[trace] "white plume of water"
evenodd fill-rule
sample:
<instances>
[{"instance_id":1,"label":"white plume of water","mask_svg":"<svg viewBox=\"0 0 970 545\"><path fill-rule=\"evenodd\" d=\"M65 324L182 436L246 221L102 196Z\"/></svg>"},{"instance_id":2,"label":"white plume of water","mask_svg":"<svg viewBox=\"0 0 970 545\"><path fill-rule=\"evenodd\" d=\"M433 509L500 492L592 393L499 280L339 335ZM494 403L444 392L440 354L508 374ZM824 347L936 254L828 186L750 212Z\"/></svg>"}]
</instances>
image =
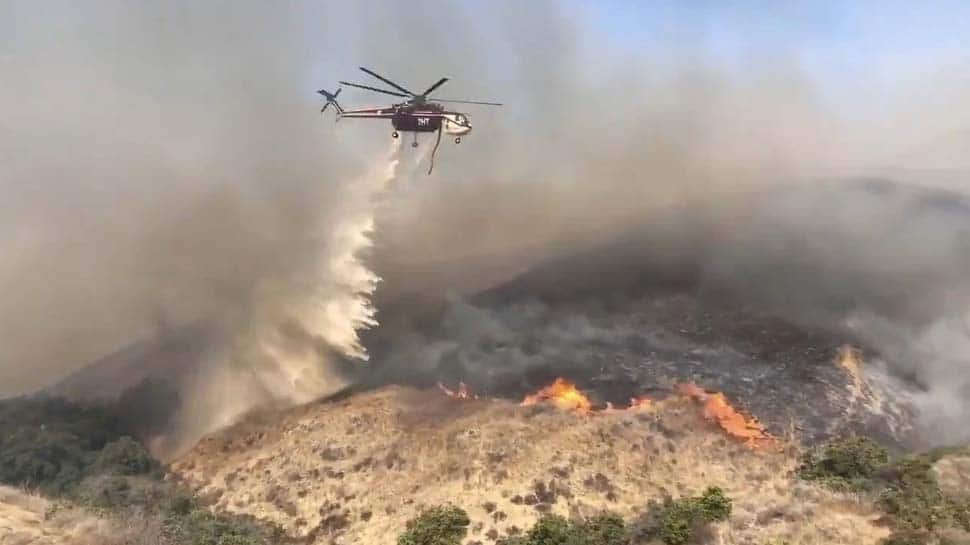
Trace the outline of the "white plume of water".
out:
<instances>
[{"instance_id":1,"label":"white plume of water","mask_svg":"<svg viewBox=\"0 0 970 545\"><path fill-rule=\"evenodd\" d=\"M332 357L345 357L366 362L368 356L359 336L360 331L377 325L376 313L371 298L381 280L362 260L362 256L373 244L372 238L379 199L399 176L400 140L394 140L386 156L362 177L348 185L340 201L340 217L320 227L313 239L319 241L320 253L311 266L285 279L268 280L260 286L250 315L246 316L246 326L232 335L230 342L209 357L207 365L187 398L181 414L179 430L170 445L163 445L155 451L165 458L191 445L204 434L231 424L249 411L265 405L283 406L308 402L338 390L347 384L332 368Z\"/></svg>"},{"instance_id":2,"label":"white plume of water","mask_svg":"<svg viewBox=\"0 0 970 545\"><path fill-rule=\"evenodd\" d=\"M360 342L359 330L377 326L376 311L371 302L371 297L381 279L361 261L361 254L371 248L375 217L376 200L393 182L398 173L400 140L394 139L386 160L382 161L362 178L353 184L341 204L347 216L332 231L331 254L321 256L317 269L321 284L299 301L292 310L293 317L311 334L317 335L346 356L366 361L369 357Z\"/></svg>"}]
</instances>

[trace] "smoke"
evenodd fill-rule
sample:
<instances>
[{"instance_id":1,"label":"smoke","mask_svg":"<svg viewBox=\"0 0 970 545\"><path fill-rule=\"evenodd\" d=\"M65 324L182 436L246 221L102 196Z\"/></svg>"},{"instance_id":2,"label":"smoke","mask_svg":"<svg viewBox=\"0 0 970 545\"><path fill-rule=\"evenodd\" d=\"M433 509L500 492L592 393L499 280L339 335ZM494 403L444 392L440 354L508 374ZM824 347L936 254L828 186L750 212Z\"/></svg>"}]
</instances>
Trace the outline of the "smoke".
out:
<instances>
[{"instance_id":1,"label":"smoke","mask_svg":"<svg viewBox=\"0 0 970 545\"><path fill-rule=\"evenodd\" d=\"M612 41L612 30L588 16L589 7L553 2L501 2L479 7L442 2L347 6L107 2L96 5L5 3L0 9L0 247L5 265L0 271L0 395L40 388L135 340L200 323L216 333L186 381L192 388L180 423L189 437L259 404L308 400L344 385L348 366L366 375L364 346L394 357L393 367L421 369L436 359L437 337L466 346L459 323L487 324L492 337L535 327L549 351L614 334L588 324L584 305L561 317L554 306L514 307L536 321L515 322L511 311L495 317L475 304L454 307L452 326L424 322L423 309L449 305L448 296L470 296L569 255L593 256L556 277L595 296L635 276L688 278L699 293L726 292L804 323L841 323L853 316L893 365L919 376L930 392L967 365L942 357L954 336L930 333L965 310L966 249L946 205L914 207L923 198L894 196L874 190L815 190L819 180L854 173L898 174L907 181L932 186L947 158L937 141L956 149L967 86L944 75L908 81L883 92L878 103L856 97L834 105L795 51L751 53L729 68L716 59L716 46L703 39L709 21L687 21L668 38L679 46L631 51ZM383 149L390 126L320 118L314 89L348 78L360 63L418 90L444 76L453 78L436 96L505 101L502 110L467 109L475 130L460 146L442 145L433 176L412 176L422 155L400 149L401 165ZM885 340L891 328L907 331L908 347L929 346L937 363L923 365ZM344 90L343 106L364 105L380 98ZM524 300L554 288L539 275ZM951 169L941 182L952 189L966 180ZM373 202L384 191L387 206Z\"/></svg>"},{"instance_id":2,"label":"smoke","mask_svg":"<svg viewBox=\"0 0 970 545\"><path fill-rule=\"evenodd\" d=\"M970 199L960 194L887 181L863 179L784 187L738 196L741 201L699 204L657 213L636 228L585 249L567 251L498 286L470 298L445 301L442 310L389 335L394 341L381 349L379 358L395 381L423 375L513 391L522 385L510 378L554 372L597 377L643 360L680 378L697 371L694 361L710 362L712 379L730 382L731 352L682 337L677 324L684 319L714 324L716 335L729 345L746 346L747 338L731 339L735 310L746 319L762 316L761 343L791 342L768 319L779 318L817 336L812 349L831 352L841 343L854 342L866 348L868 369L877 375L886 370L896 378L891 388L905 393L918 410L916 435L905 441L934 444L970 439L964 421L970 414L965 400L968 392L966 347L970 336L966 313L970 305L970 265L966 234L970 231ZM769 378L774 372L762 369L762 380L797 381L797 377ZM699 303L683 306L674 299L679 294ZM814 365L811 356L804 356L804 365ZM784 364L765 360L767 366Z\"/></svg>"},{"instance_id":3,"label":"smoke","mask_svg":"<svg viewBox=\"0 0 970 545\"><path fill-rule=\"evenodd\" d=\"M122 351L85 372L102 380L75 380L58 389L78 396L110 397L148 374L172 380L182 388L183 407L175 419L176 433L159 449L168 452L258 405L304 402L344 386L337 368L367 359L357 331L376 325L370 297L380 279L359 260L368 249L379 197L399 173L398 145L383 153L369 141L342 140L320 116L302 52L313 40L308 27L297 33L305 7L234 6L230 13L218 6L105 4L92 9L66 4L41 8L27 4L4 5L3 71L11 77L0 93L3 106L0 179L0 243L6 264L0 278L0 396L40 389L118 349L133 345L148 348ZM202 349L153 353L152 348L189 334ZM405 177L414 173L419 155L403 164Z\"/></svg>"},{"instance_id":4,"label":"smoke","mask_svg":"<svg viewBox=\"0 0 970 545\"><path fill-rule=\"evenodd\" d=\"M207 358L206 366L189 388L189 394L166 441L158 441L154 447L160 455L169 456L191 446L200 435L231 423L255 407L305 403L346 386L346 380L336 369L335 363L343 359L359 362L368 360L368 354L359 337L359 331L379 325L370 299L381 279L359 259L372 245L371 235L380 197L400 175L399 141L394 140L385 158L376 160L371 170L355 181L342 197L341 214L324 225L317 234L321 247L330 250L318 253L313 265L288 278L285 285L263 286L257 289L248 327L235 333L228 342ZM407 162L404 174L416 172L416 163Z\"/></svg>"}]
</instances>

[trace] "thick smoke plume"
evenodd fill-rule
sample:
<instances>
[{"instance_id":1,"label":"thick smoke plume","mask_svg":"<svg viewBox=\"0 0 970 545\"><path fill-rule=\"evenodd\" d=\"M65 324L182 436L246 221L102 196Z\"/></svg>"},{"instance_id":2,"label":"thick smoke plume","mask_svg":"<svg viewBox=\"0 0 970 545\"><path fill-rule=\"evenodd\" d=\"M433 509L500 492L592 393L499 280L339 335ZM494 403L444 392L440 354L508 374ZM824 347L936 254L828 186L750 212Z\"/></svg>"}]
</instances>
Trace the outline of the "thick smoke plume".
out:
<instances>
[{"instance_id":1,"label":"thick smoke plume","mask_svg":"<svg viewBox=\"0 0 970 545\"><path fill-rule=\"evenodd\" d=\"M570 2L490 3L481 9L442 2L348 6L110 2L90 5L13 2L0 6L0 247L5 265L0 272L0 394L16 394L45 386L122 346L193 326L205 331L201 358L191 363L183 416L189 437L263 402L298 402L337 388L347 379L337 370L364 355L358 330L381 322L371 341L401 369L426 367L430 338L468 329L417 322L422 308L497 286L543 263L591 251L592 258L565 276L598 287L600 279L673 272L702 293L725 293L802 322L852 328L921 385L941 430L954 431L953 419L968 412L956 377L970 374L960 351L968 294L964 212L955 193L923 193L897 185L843 184L844 174L877 174L961 192L965 177L941 147L959 148L967 87L938 75L887 90L878 104L856 98L833 104L793 53L753 56L731 69L717 63L701 39L672 50L629 51ZM347 77L359 63L418 88L449 75L440 97L503 100L502 111L469 110L476 131L459 146L442 146L433 177L411 176L419 157L406 148L404 170L377 214L373 201L394 162L383 159L390 126L320 119L313 90ZM552 317L549 339L596 337L577 315ZM482 320L493 312L473 305L456 307L457 322ZM377 99L347 90L340 96L346 107ZM383 280L371 308L377 273ZM688 29L703 35L704 20Z\"/></svg>"}]
</instances>

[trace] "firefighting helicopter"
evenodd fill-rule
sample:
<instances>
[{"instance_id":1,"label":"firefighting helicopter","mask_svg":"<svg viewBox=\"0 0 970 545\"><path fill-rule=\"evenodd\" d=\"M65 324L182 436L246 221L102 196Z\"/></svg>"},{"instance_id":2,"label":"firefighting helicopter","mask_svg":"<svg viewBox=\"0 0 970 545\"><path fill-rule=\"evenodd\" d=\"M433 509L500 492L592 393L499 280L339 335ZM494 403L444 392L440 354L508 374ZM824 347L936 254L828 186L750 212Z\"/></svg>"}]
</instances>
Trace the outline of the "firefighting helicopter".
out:
<instances>
[{"instance_id":1,"label":"firefighting helicopter","mask_svg":"<svg viewBox=\"0 0 970 545\"><path fill-rule=\"evenodd\" d=\"M413 133L412 147L418 147L417 133L437 132L437 136L431 157L430 174L434 164L434 157L440 143L442 131L454 136L454 143L459 145L462 136L471 132L472 127L466 114L460 112L447 110L441 103L445 102L494 106L502 106L500 103L479 101L434 99L428 96L450 79L444 76L422 93L417 94L367 68L359 67L360 70L395 89L394 91L340 80L339 84L403 98L407 100L389 106L346 110L336 101L342 87L331 93L323 89L316 91L327 100L320 113L325 112L329 106L333 105L336 111L338 121L343 118L376 119L390 119L393 127L392 138L399 138L399 132L409 132Z\"/></svg>"}]
</instances>

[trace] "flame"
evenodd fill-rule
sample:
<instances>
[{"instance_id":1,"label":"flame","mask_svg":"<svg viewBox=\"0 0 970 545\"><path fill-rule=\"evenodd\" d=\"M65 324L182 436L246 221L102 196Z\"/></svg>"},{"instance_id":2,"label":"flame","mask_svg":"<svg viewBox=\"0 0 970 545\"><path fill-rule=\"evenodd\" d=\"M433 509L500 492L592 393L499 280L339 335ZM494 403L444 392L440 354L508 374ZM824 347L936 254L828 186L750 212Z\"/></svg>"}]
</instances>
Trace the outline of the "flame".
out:
<instances>
[{"instance_id":1,"label":"flame","mask_svg":"<svg viewBox=\"0 0 970 545\"><path fill-rule=\"evenodd\" d=\"M863 374L862 368L864 363L861 350L845 343L838 350L837 357L835 363L845 371L851 382L847 385L849 396L850 405L846 410L849 415L860 405L868 406L870 410L877 411L882 410L876 406L876 399Z\"/></svg>"},{"instance_id":2,"label":"flame","mask_svg":"<svg viewBox=\"0 0 970 545\"><path fill-rule=\"evenodd\" d=\"M589 399L571 382L561 377L559 377L551 384L537 391L536 393L526 396L521 403L522 406L534 405L542 401L551 401L559 408L565 410L574 410L582 414L586 414L591 411L592 405Z\"/></svg>"},{"instance_id":3,"label":"flame","mask_svg":"<svg viewBox=\"0 0 970 545\"><path fill-rule=\"evenodd\" d=\"M703 413L705 418L715 423L729 435L744 441L753 447L775 444L775 438L769 434L756 417L746 415L733 407L723 393L717 392L711 393L694 383L682 383L675 388L683 396L703 404ZM590 399L578 389L574 383L559 376L554 382L525 397L519 405L530 406L546 401L551 402L560 409L579 413L585 415L594 413ZM648 397L631 397L629 405L626 409L617 409L608 401L605 408L595 412L600 413L614 413L625 410L651 410L657 408L656 402ZM439 381L438 387L448 396L454 399L478 399L472 394L464 383L460 381L458 391L453 391Z\"/></svg>"},{"instance_id":4,"label":"flame","mask_svg":"<svg viewBox=\"0 0 970 545\"><path fill-rule=\"evenodd\" d=\"M630 399L629 410L640 409L649 409L654 408L654 402L649 398L641 396L642 397L634 397Z\"/></svg>"},{"instance_id":5,"label":"flame","mask_svg":"<svg viewBox=\"0 0 970 545\"><path fill-rule=\"evenodd\" d=\"M460 381L457 391L454 391L448 388L442 383L438 381L438 387L449 397L453 399L478 399L477 395L471 393L471 392L465 383Z\"/></svg>"},{"instance_id":6,"label":"flame","mask_svg":"<svg viewBox=\"0 0 970 545\"><path fill-rule=\"evenodd\" d=\"M845 343L838 350L838 358L837 363L847 371L851 376L856 377L860 376L861 368L863 363L861 350Z\"/></svg>"},{"instance_id":7,"label":"flame","mask_svg":"<svg viewBox=\"0 0 970 545\"><path fill-rule=\"evenodd\" d=\"M678 386L678 391L683 395L704 404L704 417L720 426L728 435L743 440L751 446L759 446L773 443L774 439L755 416L746 416L733 407L723 393L709 393L699 386L693 383L685 383Z\"/></svg>"}]
</instances>

